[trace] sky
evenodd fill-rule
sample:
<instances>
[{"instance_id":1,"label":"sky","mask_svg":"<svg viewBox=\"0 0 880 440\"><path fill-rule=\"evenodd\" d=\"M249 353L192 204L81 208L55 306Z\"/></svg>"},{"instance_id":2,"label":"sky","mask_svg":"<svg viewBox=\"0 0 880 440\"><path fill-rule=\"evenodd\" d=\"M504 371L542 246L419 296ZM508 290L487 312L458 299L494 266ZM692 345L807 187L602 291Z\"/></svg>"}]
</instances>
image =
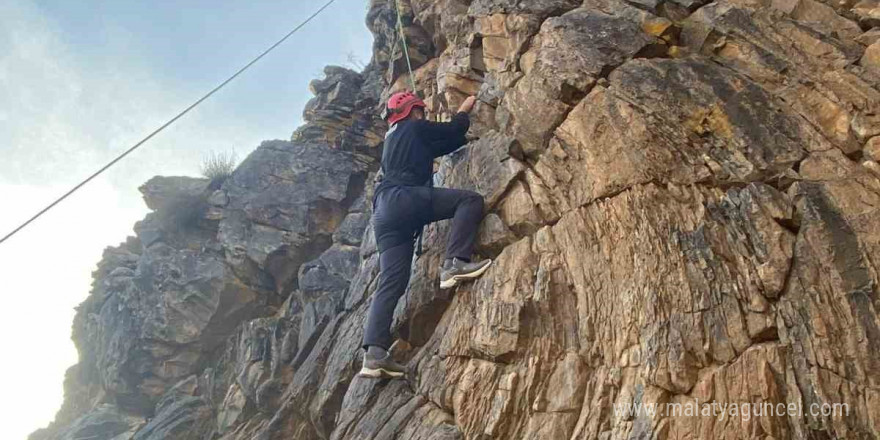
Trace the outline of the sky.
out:
<instances>
[{"instance_id":1,"label":"sky","mask_svg":"<svg viewBox=\"0 0 880 440\"><path fill-rule=\"evenodd\" d=\"M326 0L162 0L151 2L131 0L0 0L0 236L5 235L33 214L210 90L324 4ZM16 440L49 423L62 402L63 372L78 359L69 335L75 306L88 296L92 273L105 247L116 245L133 233L132 226L148 212L136 188L155 175L198 175L200 162L209 154L235 152L240 160L266 139L287 139L300 123L303 105L311 98L307 85L329 64L352 65L350 58L368 62L372 38L364 24L367 0L340 0L226 88L0 247L0 345L3 357L0 363L0 413L7 415L0 427L0 438Z\"/></svg>"}]
</instances>

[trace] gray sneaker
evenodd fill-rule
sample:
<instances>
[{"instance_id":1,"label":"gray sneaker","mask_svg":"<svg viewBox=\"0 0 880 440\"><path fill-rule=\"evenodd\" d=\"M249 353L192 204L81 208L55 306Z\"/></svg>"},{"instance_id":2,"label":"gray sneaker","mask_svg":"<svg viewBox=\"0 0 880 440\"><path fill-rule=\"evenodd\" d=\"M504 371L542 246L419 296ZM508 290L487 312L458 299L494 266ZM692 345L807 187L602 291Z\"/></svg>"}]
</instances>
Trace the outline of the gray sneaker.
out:
<instances>
[{"instance_id":1,"label":"gray sneaker","mask_svg":"<svg viewBox=\"0 0 880 440\"><path fill-rule=\"evenodd\" d=\"M441 270L440 279L440 285L441 289L448 289L456 286L461 281L471 280L479 277L488 269L493 260L486 260L470 263L457 259L446 260Z\"/></svg>"},{"instance_id":2,"label":"gray sneaker","mask_svg":"<svg viewBox=\"0 0 880 440\"><path fill-rule=\"evenodd\" d=\"M386 352L383 358L377 358L367 353L364 354L363 367L357 376L368 378L384 378L393 379L405 377L406 367L394 361L390 353Z\"/></svg>"}]
</instances>

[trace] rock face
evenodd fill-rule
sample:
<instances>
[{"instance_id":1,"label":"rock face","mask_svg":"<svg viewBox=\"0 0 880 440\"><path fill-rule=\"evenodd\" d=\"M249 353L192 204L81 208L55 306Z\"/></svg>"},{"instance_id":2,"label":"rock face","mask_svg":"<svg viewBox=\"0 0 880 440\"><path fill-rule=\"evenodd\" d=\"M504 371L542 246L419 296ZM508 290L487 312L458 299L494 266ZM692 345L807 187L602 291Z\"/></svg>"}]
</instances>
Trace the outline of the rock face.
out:
<instances>
[{"instance_id":1,"label":"rock face","mask_svg":"<svg viewBox=\"0 0 880 440\"><path fill-rule=\"evenodd\" d=\"M265 141L224 182L156 177L141 188L152 213L135 226L136 236L104 253L89 298L79 307L72 332L81 360L67 372L64 404L54 423L30 436L38 439L393 439L880 438L880 164L880 28L877 2L824 2L813 0L585 0L402 0L401 4L417 85L433 116L444 118L470 93L479 97L468 145L437 163L436 184L479 191L487 200L477 251L496 261L483 278L447 293L436 283L448 224L427 227L424 254L414 264L411 286L395 312L396 356L411 368L406 382L357 379L363 321L378 278L378 257L370 225L372 179L386 126L378 117L384 97L408 85L392 1L371 0L366 22L375 35L373 60L362 74L331 66L310 88L315 95L291 141Z\"/></svg>"}]
</instances>

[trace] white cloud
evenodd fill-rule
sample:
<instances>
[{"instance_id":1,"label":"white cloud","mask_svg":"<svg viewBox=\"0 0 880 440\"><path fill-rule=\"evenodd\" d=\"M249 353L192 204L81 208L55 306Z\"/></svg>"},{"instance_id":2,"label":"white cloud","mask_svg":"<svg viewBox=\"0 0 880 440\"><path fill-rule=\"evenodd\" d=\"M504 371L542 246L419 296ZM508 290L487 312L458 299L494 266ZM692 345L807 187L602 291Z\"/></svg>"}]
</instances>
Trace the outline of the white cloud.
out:
<instances>
[{"instance_id":1,"label":"white cloud","mask_svg":"<svg viewBox=\"0 0 880 440\"><path fill-rule=\"evenodd\" d=\"M202 91L172 90L143 71L136 54L115 48L116 55L99 59L79 59L72 56L75 51L58 38L36 11L24 4L4 5L0 18L0 44L6 40L10 47L0 47L0 100L9 113L0 128L0 151L7 160L0 161L0 181L30 183L56 179L73 182L113 158L198 98ZM203 105L158 136L136 153L139 162L122 164L112 178L119 184L136 185L143 179L156 174L197 173L200 158L208 150L257 145L259 134L241 124L210 101Z\"/></svg>"}]
</instances>

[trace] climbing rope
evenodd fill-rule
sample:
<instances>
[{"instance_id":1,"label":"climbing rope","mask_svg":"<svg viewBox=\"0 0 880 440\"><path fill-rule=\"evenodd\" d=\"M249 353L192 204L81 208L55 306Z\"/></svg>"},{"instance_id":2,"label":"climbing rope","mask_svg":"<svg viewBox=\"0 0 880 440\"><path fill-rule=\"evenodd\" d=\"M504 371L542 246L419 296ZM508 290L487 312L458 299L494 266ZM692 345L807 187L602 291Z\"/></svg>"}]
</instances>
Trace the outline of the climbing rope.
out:
<instances>
[{"instance_id":1,"label":"climbing rope","mask_svg":"<svg viewBox=\"0 0 880 440\"><path fill-rule=\"evenodd\" d=\"M320 8L283 37L219 85L164 124L84 180L5 236L0 241L0 245L51 209L135 150L189 112L221 89L265 56L283 43L290 37L311 21L337 0L329 0Z\"/></svg>"},{"instance_id":2,"label":"climbing rope","mask_svg":"<svg viewBox=\"0 0 880 440\"><path fill-rule=\"evenodd\" d=\"M398 31L400 35L404 55L409 73L409 77L413 93L416 94L416 86L411 61L408 50L408 46L402 20L401 11L399 0L394 0L397 17Z\"/></svg>"},{"instance_id":3,"label":"climbing rope","mask_svg":"<svg viewBox=\"0 0 880 440\"><path fill-rule=\"evenodd\" d=\"M416 94L416 85L414 76L405 33L404 30L399 0L394 0L397 17L398 32L400 35L403 52L406 62L413 94ZM408 289L409 291L405 293L404 300L404 309L406 316L406 335L407 339L412 339L412 330L413 312L410 306L410 297L412 294L412 289ZM423 249L423 238L425 231L425 227L423 226L416 237L417 243L412 264L414 264L424 252Z\"/></svg>"},{"instance_id":4,"label":"climbing rope","mask_svg":"<svg viewBox=\"0 0 880 440\"><path fill-rule=\"evenodd\" d=\"M416 95L416 85L412 68L411 60L409 55L407 42L402 20L401 11L399 0L394 0L397 16L398 32L401 38L401 43L409 74L410 83L412 88L412 93ZM423 237L425 229L423 226L417 237L417 246L414 254L416 258L420 257L423 253Z\"/></svg>"}]
</instances>

